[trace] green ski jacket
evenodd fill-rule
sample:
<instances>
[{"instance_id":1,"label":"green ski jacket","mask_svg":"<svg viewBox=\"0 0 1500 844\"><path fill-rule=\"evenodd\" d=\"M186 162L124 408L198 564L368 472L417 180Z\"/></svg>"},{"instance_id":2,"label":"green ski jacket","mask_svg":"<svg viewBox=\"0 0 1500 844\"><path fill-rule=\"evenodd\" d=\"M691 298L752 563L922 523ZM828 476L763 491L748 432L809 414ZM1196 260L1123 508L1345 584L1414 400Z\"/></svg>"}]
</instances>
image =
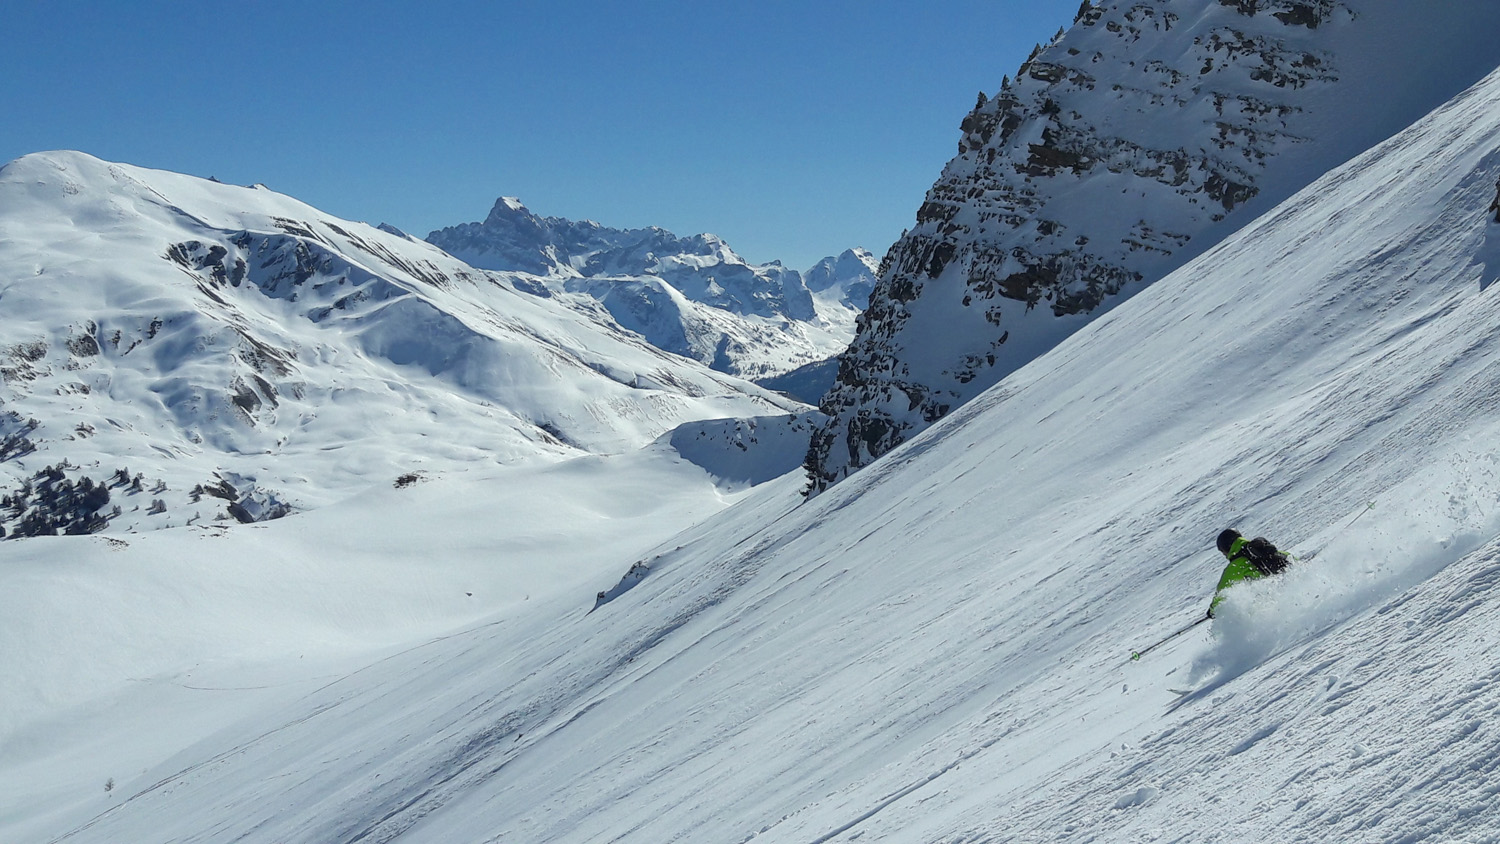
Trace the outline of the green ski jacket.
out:
<instances>
[{"instance_id":1,"label":"green ski jacket","mask_svg":"<svg viewBox=\"0 0 1500 844\"><path fill-rule=\"evenodd\" d=\"M1244 581L1254 580L1265 577L1251 562L1244 548L1250 541L1242 537L1234 541L1226 555L1229 561L1216 588L1216 593L1208 612L1209 617L1213 617L1215 609L1225 598L1224 591L1231 586Z\"/></svg>"}]
</instances>

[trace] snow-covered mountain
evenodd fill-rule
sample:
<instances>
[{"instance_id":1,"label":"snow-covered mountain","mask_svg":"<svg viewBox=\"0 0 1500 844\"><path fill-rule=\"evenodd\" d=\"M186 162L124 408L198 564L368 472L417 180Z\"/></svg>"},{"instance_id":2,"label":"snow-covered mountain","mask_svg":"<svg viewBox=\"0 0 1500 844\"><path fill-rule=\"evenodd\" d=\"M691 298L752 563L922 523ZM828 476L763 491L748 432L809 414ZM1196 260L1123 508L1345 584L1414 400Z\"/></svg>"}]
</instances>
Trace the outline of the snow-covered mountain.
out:
<instances>
[{"instance_id":1,"label":"snow-covered mountain","mask_svg":"<svg viewBox=\"0 0 1500 844\"><path fill-rule=\"evenodd\" d=\"M821 260L803 274L804 283L814 297L815 305L827 304L827 318L833 320L849 313L858 314L866 308L877 277L878 261L868 250L857 248Z\"/></svg>"},{"instance_id":2,"label":"snow-covered mountain","mask_svg":"<svg viewBox=\"0 0 1500 844\"><path fill-rule=\"evenodd\" d=\"M853 337L857 318L867 305L877 274L878 263L868 250L858 248L822 259L804 274L804 280L812 294L819 315L830 324L838 326L840 336ZM755 379L756 383L815 406L833 385L839 361L836 356L806 363L792 370Z\"/></svg>"},{"instance_id":3,"label":"snow-covered mountain","mask_svg":"<svg viewBox=\"0 0 1500 844\"><path fill-rule=\"evenodd\" d=\"M466 842L755 842L1488 841L1500 833L1495 635L1500 610L1500 245L1500 72L1418 124L1336 171L1080 331L859 474L807 501L794 474L721 505L714 486L686 484L682 462L630 464L595 458L378 490L303 517L219 532L161 531L118 543L68 536L0 546L0 838L17 841ZM1211 543L1225 525L1268 536L1301 558L1285 577L1234 588L1216 618L1135 663L1128 654L1203 616L1222 562Z\"/></svg>"},{"instance_id":4,"label":"snow-covered mountain","mask_svg":"<svg viewBox=\"0 0 1500 844\"><path fill-rule=\"evenodd\" d=\"M0 169L0 487L0 526L12 533L63 530L120 532L227 517L254 521L336 501L370 485L424 472L639 448L686 421L792 412L800 407L771 393L656 349L625 331L596 303L514 277L477 271L423 241L330 216L265 188L243 188L61 152L30 155Z\"/></svg>"},{"instance_id":5,"label":"snow-covered mountain","mask_svg":"<svg viewBox=\"0 0 1500 844\"><path fill-rule=\"evenodd\" d=\"M489 270L531 274L555 289L586 294L600 302L622 326L640 334L656 347L697 360L720 371L753 379L776 375L841 352L853 335L854 319L863 305L856 288L863 283L848 261L828 258L816 299L800 273L776 263L752 266L715 235L703 234L682 238L660 228L612 229L593 222L536 216L515 198L501 197L484 221L444 228L429 234L428 241L474 266Z\"/></svg>"},{"instance_id":6,"label":"snow-covered mountain","mask_svg":"<svg viewBox=\"0 0 1500 844\"><path fill-rule=\"evenodd\" d=\"M1493 69L1500 60L1500 3L1413 3L1406 0L1087 0L1070 29L1039 51L964 119L957 156L948 164L916 214L916 224L890 250L854 343L842 357L836 385L821 404L833 421L818 435L807 465L815 488L822 490L930 425L1121 301L1190 259L1331 168L1405 126Z\"/></svg>"}]
</instances>

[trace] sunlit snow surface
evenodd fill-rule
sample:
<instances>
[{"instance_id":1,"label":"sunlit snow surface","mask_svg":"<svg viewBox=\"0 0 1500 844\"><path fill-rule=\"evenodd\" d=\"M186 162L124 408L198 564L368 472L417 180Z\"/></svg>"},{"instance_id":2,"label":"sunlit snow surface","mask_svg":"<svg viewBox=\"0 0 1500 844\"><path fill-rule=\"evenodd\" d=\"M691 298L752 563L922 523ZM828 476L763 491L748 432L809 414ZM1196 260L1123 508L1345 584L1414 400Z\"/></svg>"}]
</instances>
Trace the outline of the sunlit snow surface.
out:
<instances>
[{"instance_id":1,"label":"sunlit snow surface","mask_svg":"<svg viewBox=\"0 0 1500 844\"><path fill-rule=\"evenodd\" d=\"M340 512L350 536L325 548L328 512L214 538L168 531L119 555L142 567L189 542L226 550L157 580L120 579L144 600L255 614L260 600L237 594L223 564L278 536L285 589L334 602L333 633L306 636L295 660L284 642L255 643L215 667L204 656L112 667L82 705L12 720L0 780L0 838L28 841L776 842L1483 841L1500 838L1496 588L1500 586L1500 291L1500 229L1487 213L1500 172L1499 75L1126 303L883 460L804 505L793 473L681 533L600 547L613 517L601 512L539 519L574 526L594 553L586 586L564 578L469 622L448 608L410 622L454 622L444 636L352 622L368 599L341 591L396 593L428 581L450 602L493 542L496 591L527 556L481 518L434 519L447 502L503 514L520 486L476 482L402 506L413 544L465 543L454 575L441 553L381 549L396 498L352 502ZM99 539L0 547L8 642L79 600L116 565ZM1225 525L1271 538L1303 559L1287 577L1234 589L1219 620L1134 663L1128 654L1203 614L1221 563L1211 541ZM71 659L137 635L191 636L196 627L154 611L95 641L83 609L49 631ZM6 711L40 694L29 671L7 665ZM591 613L594 597L640 561L647 571L635 586ZM313 625L295 605L266 606L277 624ZM23 578L51 601L14 607ZM383 659L355 659L356 645L385 648ZM389 596L373 603L397 614L408 605Z\"/></svg>"}]
</instances>

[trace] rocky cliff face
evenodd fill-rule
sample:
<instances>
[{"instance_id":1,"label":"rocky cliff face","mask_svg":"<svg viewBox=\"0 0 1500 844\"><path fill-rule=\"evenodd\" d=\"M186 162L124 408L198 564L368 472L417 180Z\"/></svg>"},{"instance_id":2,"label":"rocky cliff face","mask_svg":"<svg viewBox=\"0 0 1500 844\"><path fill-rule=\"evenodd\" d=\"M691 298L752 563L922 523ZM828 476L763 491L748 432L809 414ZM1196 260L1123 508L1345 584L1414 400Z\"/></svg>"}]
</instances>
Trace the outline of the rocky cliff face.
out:
<instances>
[{"instance_id":1,"label":"rocky cliff face","mask_svg":"<svg viewBox=\"0 0 1500 844\"><path fill-rule=\"evenodd\" d=\"M1045 351L1113 305L1162 276L1334 166L1392 134L1495 67L1500 50L1489 36L1500 17L1490 4L1415 4L1386 0L1160 0L1100 3L1084 0L1072 28L1035 52L993 98L982 95L962 124L958 151L917 211L916 224L886 254L868 307L821 408L832 420L815 435L806 464L815 493L884 454Z\"/></svg>"}]
</instances>

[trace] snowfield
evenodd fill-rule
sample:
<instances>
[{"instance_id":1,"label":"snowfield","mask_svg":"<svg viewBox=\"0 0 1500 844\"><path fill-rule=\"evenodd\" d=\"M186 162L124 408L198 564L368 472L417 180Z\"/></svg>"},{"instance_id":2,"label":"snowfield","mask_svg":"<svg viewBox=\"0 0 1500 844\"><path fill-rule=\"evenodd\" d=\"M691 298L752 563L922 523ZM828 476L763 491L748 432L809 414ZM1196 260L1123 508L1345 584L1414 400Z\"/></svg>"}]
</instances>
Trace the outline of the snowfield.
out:
<instances>
[{"instance_id":1,"label":"snowfield","mask_svg":"<svg viewBox=\"0 0 1500 844\"><path fill-rule=\"evenodd\" d=\"M102 790L105 780L143 771L177 749L224 729L226 721L295 699L351 673L360 673L375 655L404 651L461 626L488 625L543 605L560 614L618 573L618 560L644 556L653 544L718 510L737 497L715 485L715 479L662 444L631 455L580 458L561 463L495 467L448 475L421 475L408 486L378 488L336 505L262 525L197 527L124 537L61 537L0 545L0 666L8 677L25 678L0 694L0 728L6 800L0 802L0 841L30 841L50 838L27 824L14 828L18 813L43 815L98 796L118 798ZM90 769L103 754L117 770L98 779Z\"/></svg>"},{"instance_id":2,"label":"snowfield","mask_svg":"<svg viewBox=\"0 0 1500 844\"><path fill-rule=\"evenodd\" d=\"M1340 168L851 478L804 503L797 472L731 495L664 447L554 474L443 477L258 527L155 533L117 551L104 539L43 539L0 545L0 641L4 641L0 839L31 842L965 842L1479 842L1500 840L1497 632L1500 618L1500 227L1489 210L1500 174L1500 73L1401 134ZM1212 538L1226 525L1269 537L1301 559L1287 576L1233 589L1218 619L1133 663L1128 655L1202 615L1222 564ZM590 610L631 568L630 588ZM528 544L517 526L547 533Z\"/></svg>"}]
</instances>

